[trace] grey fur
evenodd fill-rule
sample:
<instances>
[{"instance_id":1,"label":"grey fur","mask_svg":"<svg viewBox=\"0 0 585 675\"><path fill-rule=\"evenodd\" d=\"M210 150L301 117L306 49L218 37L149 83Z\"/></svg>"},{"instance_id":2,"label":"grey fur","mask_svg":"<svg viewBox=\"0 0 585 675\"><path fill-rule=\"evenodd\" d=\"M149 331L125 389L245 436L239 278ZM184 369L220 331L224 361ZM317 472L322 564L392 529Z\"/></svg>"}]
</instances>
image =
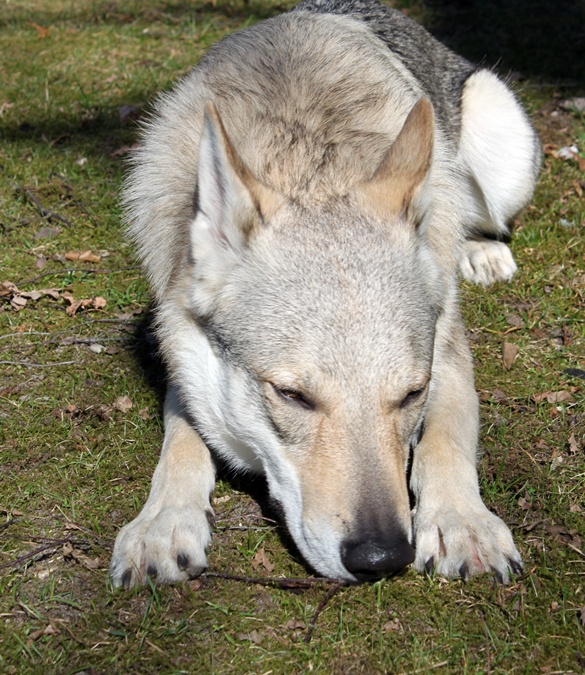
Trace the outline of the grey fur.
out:
<instances>
[{"instance_id":1,"label":"grey fur","mask_svg":"<svg viewBox=\"0 0 585 675\"><path fill-rule=\"evenodd\" d=\"M456 145L458 139L460 124L460 105L462 89L465 81L477 68L474 64L453 52L438 41L420 25L410 19L401 11L381 4L375 0L304 0L292 10L349 16L362 22L396 54L420 84L426 96L432 101L438 122Z\"/></svg>"}]
</instances>

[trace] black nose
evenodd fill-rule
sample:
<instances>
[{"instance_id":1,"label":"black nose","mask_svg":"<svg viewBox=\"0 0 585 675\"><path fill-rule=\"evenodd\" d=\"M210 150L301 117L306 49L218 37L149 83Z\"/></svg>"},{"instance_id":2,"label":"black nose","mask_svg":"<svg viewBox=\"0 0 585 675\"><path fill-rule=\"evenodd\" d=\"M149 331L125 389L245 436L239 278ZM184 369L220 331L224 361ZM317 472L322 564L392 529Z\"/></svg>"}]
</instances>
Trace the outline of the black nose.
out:
<instances>
[{"instance_id":1,"label":"black nose","mask_svg":"<svg viewBox=\"0 0 585 675\"><path fill-rule=\"evenodd\" d=\"M386 539L367 537L356 539L347 540L342 544L341 553L342 562L348 571L361 581L379 577L397 572L413 562L415 557L414 550L405 535L401 533L399 535Z\"/></svg>"}]
</instances>

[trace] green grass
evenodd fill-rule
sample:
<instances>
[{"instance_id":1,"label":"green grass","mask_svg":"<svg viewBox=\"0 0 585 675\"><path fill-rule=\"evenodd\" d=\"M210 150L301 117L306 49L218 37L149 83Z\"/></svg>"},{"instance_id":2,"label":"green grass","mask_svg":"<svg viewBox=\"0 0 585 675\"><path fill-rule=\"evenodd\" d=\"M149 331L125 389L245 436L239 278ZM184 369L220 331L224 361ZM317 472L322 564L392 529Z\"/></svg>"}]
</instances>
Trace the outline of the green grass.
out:
<instances>
[{"instance_id":1,"label":"green grass","mask_svg":"<svg viewBox=\"0 0 585 675\"><path fill-rule=\"evenodd\" d=\"M106 572L116 531L136 514L146 498L162 437L160 371L148 325L149 290L121 233L118 194L123 174L124 149L136 142L136 121L155 94L189 69L212 43L230 31L276 13L287 5L258 0L206 3L135 1L74 3L64 0L0 1L0 282L11 281L24 291L55 289L56 295L29 301L19 312L0 297L0 673L297 673L523 673L584 672L585 648L581 611L585 606L585 485L583 380L566 374L567 368L585 369L585 201L585 176L574 163L546 156L535 202L519 217L512 247L521 271L512 283L485 290L465 284L462 293L482 401L480 477L486 503L510 524L526 563L526 573L504 588L486 577L464 582L425 578L409 570L396 578L337 591L319 614L309 645L303 639L330 585L288 589L209 576L196 583L114 593ZM584 25L578 4L567 5L550 26L550 51L545 51L548 4L541 0L529 10L518 0L511 8L495 2L462 6L417 2L399 3L472 58L501 59L502 72L520 70L528 77L519 87L545 143L561 147L575 142L585 150L584 117L559 109L557 101L583 93L576 40ZM304 577L308 573L287 547L283 533L263 519L259 506L243 488L221 480L215 490L217 527L210 553L210 572L247 577ZM107 305L67 314L66 292L76 300L104 297ZM516 344L519 353L510 371L502 367L502 343ZM73 262L62 256L86 249L99 256L99 262ZM273 573L251 566L261 548L275 567ZM539 394L568 391L572 399L551 404ZM525 25L522 40L510 41L510 29ZM115 401L127 395L134 405L123 412Z\"/></svg>"}]
</instances>

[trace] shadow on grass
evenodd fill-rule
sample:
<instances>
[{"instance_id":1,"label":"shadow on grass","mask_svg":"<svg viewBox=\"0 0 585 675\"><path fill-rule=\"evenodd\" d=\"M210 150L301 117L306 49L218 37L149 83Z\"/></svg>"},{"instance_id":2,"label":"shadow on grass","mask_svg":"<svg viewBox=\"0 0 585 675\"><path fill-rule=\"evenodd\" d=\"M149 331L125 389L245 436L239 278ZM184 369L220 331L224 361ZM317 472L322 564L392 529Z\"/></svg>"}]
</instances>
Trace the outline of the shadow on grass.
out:
<instances>
[{"instance_id":1,"label":"shadow on grass","mask_svg":"<svg viewBox=\"0 0 585 675\"><path fill-rule=\"evenodd\" d=\"M429 9L432 17L428 27L436 37L471 60L497 66L502 73L509 71L519 71L521 75L542 82L554 84L560 83L583 88L585 84L585 0L425 0L423 4Z\"/></svg>"},{"instance_id":2,"label":"shadow on grass","mask_svg":"<svg viewBox=\"0 0 585 675\"><path fill-rule=\"evenodd\" d=\"M472 61L495 67L504 75L513 72L536 81L570 88L575 95L585 90L585 0L422 0L416 4L428 19L428 27L435 36ZM156 95L157 91L135 91L126 98L112 99L105 105L97 106L86 114L61 114L57 117L32 117L15 125L0 125L0 137L4 143L48 143L86 155L90 154L108 157L123 145L132 143L137 138L138 128L131 120L120 120L119 108L130 104L136 106L138 115ZM285 4L233 1L199 5L196 12L191 4L162 2L157 10L142 11L131 1L116 4L116 11L112 10L113 3L100 3L90 12L80 10L72 14L46 10L38 20L49 24L66 16L70 20L78 15L80 22L131 22L139 19L143 21L151 15L163 21L182 21L186 15L204 16L212 20L239 19L263 19L277 14Z\"/></svg>"}]
</instances>

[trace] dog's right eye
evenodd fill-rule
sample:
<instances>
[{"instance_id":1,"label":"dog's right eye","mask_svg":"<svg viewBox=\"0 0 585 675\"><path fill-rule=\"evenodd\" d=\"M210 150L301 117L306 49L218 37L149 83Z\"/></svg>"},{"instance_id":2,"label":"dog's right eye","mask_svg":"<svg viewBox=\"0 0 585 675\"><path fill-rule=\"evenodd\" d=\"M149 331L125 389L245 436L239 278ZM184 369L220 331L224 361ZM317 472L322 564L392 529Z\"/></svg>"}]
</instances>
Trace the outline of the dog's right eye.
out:
<instances>
[{"instance_id":1,"label":"dog's right eye","mask_svg":"<svg viewBox=\"0 0 585 675\"><path fill-rule=\"evenodd\" d=\"M418 399L422 394L425 389L420 389L414 390L408 393L405 397L400 404L400 408L404 408Z\"/></svg>"},{"instance_id":2,"label":"dog's right eye","mask_svg":"<svg viewBox=\"0 0 585 675\"><path fill-rule=\"evenodd\" d=\"M279 396L281 398L290 403L296 404L305 409L310 410L314 409L314 404L302 394L294 390L287 388L280 388L274 385L272 385L275 391Z\"/></svg>"}]
</instances>

